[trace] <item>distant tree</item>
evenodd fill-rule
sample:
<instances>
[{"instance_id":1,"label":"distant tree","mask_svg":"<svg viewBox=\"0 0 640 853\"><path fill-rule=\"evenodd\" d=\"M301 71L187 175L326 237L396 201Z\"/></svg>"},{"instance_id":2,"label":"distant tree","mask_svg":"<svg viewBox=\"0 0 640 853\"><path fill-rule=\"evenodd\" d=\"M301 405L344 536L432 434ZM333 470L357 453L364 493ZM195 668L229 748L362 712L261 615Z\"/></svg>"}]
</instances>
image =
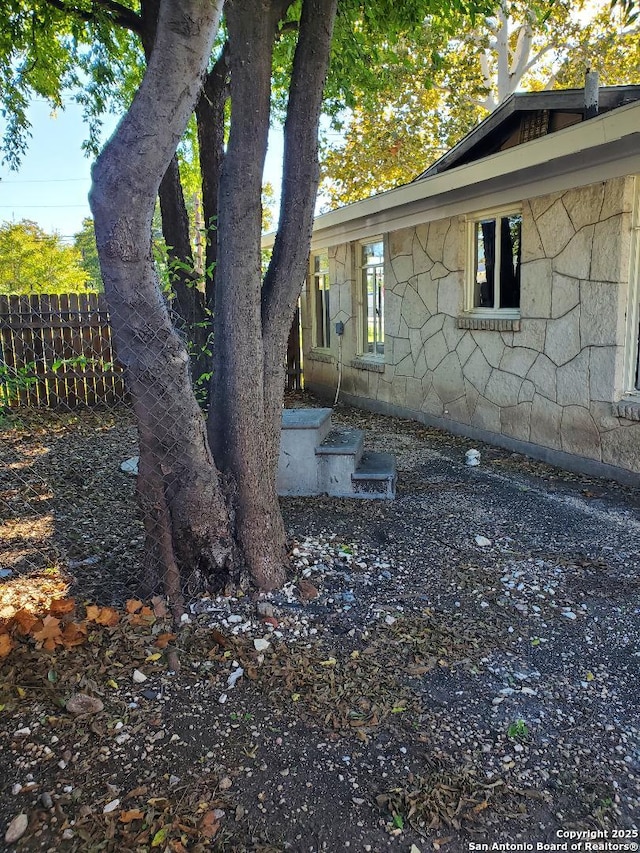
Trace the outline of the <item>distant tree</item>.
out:
<instances>
[{"instance_id":1,"label":"distant tree","mask_svg":"<svg viewBox=\"0 0 640 853\"><path fill-rule=\"evenodd\" d=\"M75 292L84 292L95 289L89 284L87 273L82 265L82 255L76 247L64 245L57 234L48 234L35 223L27 219L17 223L5 222L0 226L0 294L57 294Z\"/></svg>"},{"instance_id":2,"label":"distant tree","mask_svg":"<svg viewBox=\"0 0 640 853\"><path fill-rule=\"evenodd\" d=\"M424 27L403 40L379 72L386 85L358 92L340 143L323 146L322 189L330 207L350 203L410 181L517 90L582 87L586 68L599 71L601 86L640 82L640 24L625 2L612 9L608 0L592 2L564 0L502 0L490 16L477 16L474 22L461 17L454 36L427 18Z\"/></svg>"},{"instance_id":3,"label":"distant tree","mask_svg":"<svg viewBox=\"0 0 640 853\"><path fill-rule=\"evenodd\" d=\"M89 217L85 217L82 223L82 230L74 235L74 247L80 252L81 258L81 264L87 276L87 288L93 291L102 292L104 288L101 275L94 228L93 219Z\"/></svg>"}]
</instances>

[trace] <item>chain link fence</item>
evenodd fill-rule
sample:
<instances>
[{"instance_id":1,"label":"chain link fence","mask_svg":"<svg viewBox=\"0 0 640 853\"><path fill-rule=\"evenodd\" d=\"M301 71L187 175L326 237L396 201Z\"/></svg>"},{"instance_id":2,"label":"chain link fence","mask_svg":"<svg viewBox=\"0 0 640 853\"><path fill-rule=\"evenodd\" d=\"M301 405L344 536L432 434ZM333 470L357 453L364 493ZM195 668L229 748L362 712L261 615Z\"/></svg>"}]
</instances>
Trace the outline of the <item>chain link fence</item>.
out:
<instances>
[{"instance_id":1,"label":"chain link fence","mask_svg":"<svg viewBox=\"0 0 640 853\"><path fill-rule=\"evenodd\" d=\"M124 383L124 374L113 349L106 298L97 294L73 294L61 296L0 296L0 622L12 618L18 610L44 611L52 600L68 597L84 602L117 605L139 595L149 572L149 548L145 549L145 536L151 528L145 514L157 511L153 500L141 501L136 493L138 430Z\"/></svg>"}]
</instances>

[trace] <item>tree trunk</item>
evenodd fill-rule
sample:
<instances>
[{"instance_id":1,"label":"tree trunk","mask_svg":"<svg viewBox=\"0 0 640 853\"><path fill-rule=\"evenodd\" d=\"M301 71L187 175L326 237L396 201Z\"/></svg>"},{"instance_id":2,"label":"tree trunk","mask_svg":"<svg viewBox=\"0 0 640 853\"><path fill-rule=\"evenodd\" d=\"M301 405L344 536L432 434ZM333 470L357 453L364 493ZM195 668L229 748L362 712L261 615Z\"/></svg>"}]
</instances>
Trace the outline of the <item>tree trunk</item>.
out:
<instances>
[{"instance_id":1,"label":"tree trunk","mask_svg":"<svg viewBox=\"0 0 640 853\"><path fill-rule=\"evenodd\" d=\"M232 0L225 5L229 44L231 111L230 133L220 181L218 233L218 263L216 271L216 307L214 321L214 367L209 424L210 443L219 469L233 476L237 486L236 533L252 576L260 588L269 589L282 585L285 575L285 537L273 473L265 463L263 448L266 430L275 427L265 419L264 390L264 364L261 313L261 187L269 124L272 51L276 27L286 5L268 0Z\"/></svg>"},{"instance_id":2,"label":"tree trunk","mask_svg":"<svg viewBox=\"0 0 640 853\"><path fill-rule=\"evenodd\" d=\"M324 86L328 68L331 41L338 0L305 0L302 9L297 47L295 52L284 133L284 165L282 195L278 231L262 294L262 320L265 343L264 391L266 419L273 427L265 432L264 452L271 478L276 479L279 451L279 430L286 374L286 357L287 343L301 288L306 275L319 174L318 155L318 132Z\"/></svg>"},{"instance_id":3,"label":"tree trunk","mask_svg":"<svg viewBox=\"0 0 640 853\"><path fill-rule=\"evenodd\" d=\"M209 453L202 416L191 389L188 355L170 320L154 270L150 242L152 216L160 182L169 165L196 101L220 15L221 4L186 0L178 4L162 0L155 45L142 83L130 108L94 166L90 201L94 218L99 255L119 358L124 365L139 429L143 489L154 508L155 523L147 527L147 551L161 558L157 574L166 591L173 592L175 609L181 604L175 582L175 564L180 567L183 583L189 578L201 585L220 583L226 578L235 555L229 512L221 478ZM170 542L166 536L169 519L171 524Z\"/></svg>"},{"instance_id":4,"label":"tree trunk","mask_svg":"<svg viewBox=\"0 0 640 853\"><path fill-rule=\"evenodd\" d=\"M211 357L208 350L210 319L206 312L204 295L195 287L195 271L190 239L189 220L183 194L178 161L174 155L165 173L158 191L161 211L162 231L170 264L170 276L174 300L172 306L174 323L188 343L193 382L201 397L208 395L201 389L208 386L208 375L211 369ZM140 17L141 21L140 34L146 62L150 61L155 42L160 4L158 0L142 0ZM198 384L200 377L207 378Z\"/></svg>"},{"instance_id":5,"label":"tree trunk","mask_svg":"<svg viewBox=\"0 0 640 853\"><path fill-rule=\"evenodd\" d=\"M207 239L205 254L205 295L207 309L213 314L215 307L215 270L217 258L218 197L220 177L224 153L225 105L229 95L228 64L228 48L226 43L216 63L206 76L201 96L196 107L196 113L202 186L203 213Z\"/></svg>"},{"instance_id":6,"label":"tree trunk","mask_svg":"<svg viewBox=\"0 0 640 853\"><path fill-rule=\"evenodd\" d=\"M210 441L219 469L232 474L237 484L237 536L257 585L267 589L280 585L284 579L285 534L276 492L276 481L283 395L285 387L287 338L306 269L318 180L317 135L324 80L326 75L336 0L304 0L289 100L289 108L285 131L285 174L280 229L267 279L261 288L260 221L261 179L268 134L271 55L276 24L288 5L259 0L233 0L226 5L231 75L231 128L220 184L214 371L209 426Z\"/></svg>"},{"instance_id":7,"label":"tree trunk","mask_svg":"<svg viewBox=\"0 0 640 853\"><path fill-rule=\"evenodd\" d=\"M190 356L193 382L197 392L201 389L207 392L212 362L208 344L211 318L205 309L204 295L198 288L190 237L189 222L181 184L178 161L174 155L160 185L159 192L163 232L170 266L169 275L174 298L171 307L174 314L174 324L187 342Z\"/></svg>"}]
</instances>

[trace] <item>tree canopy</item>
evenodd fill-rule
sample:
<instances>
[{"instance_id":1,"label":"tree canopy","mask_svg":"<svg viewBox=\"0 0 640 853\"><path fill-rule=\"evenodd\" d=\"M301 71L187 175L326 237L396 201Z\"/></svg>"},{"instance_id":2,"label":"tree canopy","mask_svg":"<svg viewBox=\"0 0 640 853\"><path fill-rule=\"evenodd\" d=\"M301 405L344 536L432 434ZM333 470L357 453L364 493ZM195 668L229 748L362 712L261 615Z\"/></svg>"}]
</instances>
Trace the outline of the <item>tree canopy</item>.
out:
<instances>
[{"instance_id":1,"label":"tree canopy","mask_svg":"<svg viewBox=\"0 0 640 853\"><path fill-rule=\"evenodd\" d=\"M58 235L47 233L34 222L25 219L16 223L8 222L0 224L0 294L57 294L98 290L89 279L80 252L77 247L64 245Z\"/></svg>"},{"instance_id":2,"label":"tree canopy","mask_svg":"<svg viewBox=\"0 0 640 853\"><path fill-rule=\"evenodd\" d=\"M330 207L355 201L412 180L516 90L582 87L586 69L599 71L601 85L640 82L640 25L619 6L612 9L606 0L596 3L536 0L502 2L491 16L459 17L455 35L429 19L406 39L400 40L380 71L379 84L355 94L355 106L345 121L346 128L342 141L323 146L323 190ZM379 70L371 63L370 73Z\"/></svg>"}]
</instances>

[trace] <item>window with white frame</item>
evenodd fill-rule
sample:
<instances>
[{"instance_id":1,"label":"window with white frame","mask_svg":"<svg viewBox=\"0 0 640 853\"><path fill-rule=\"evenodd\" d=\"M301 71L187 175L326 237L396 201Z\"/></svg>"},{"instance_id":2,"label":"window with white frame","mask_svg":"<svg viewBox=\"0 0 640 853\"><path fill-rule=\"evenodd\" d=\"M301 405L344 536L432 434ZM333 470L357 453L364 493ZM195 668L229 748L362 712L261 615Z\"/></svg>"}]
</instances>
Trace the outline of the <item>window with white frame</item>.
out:
<instances>
[{"instance_id":1,"label":"window with white frame","mask_svg":"<svg viewBox=\"0 0 640 853\"><path fill-rule=\"evenodd\" d=\"M507 312L518 316L520 304L521 257L522 239L522 216L520 210L506 210L486 213L468 219L467 310L480 313Z\"/></svg>"},{"instance_id":2,"label":"window with white frame","mask_svg":"<svg viewBox=\"0 0 640 853\"><path fill-rule=\"evenodd\" d=\"M324 252L312 255L311 262L310 278L312 327L312 344L314 348L323 349L329 349L331 340L330 329L330 291L328 253Z\"/></svg>"},{"instance_id":3,"label":"window with white frame","mask_svg":"<svg viewBox=\"0 0 640 853\"><path fill-rule=\"evenodd\" d=\"M363 342L362 350L365 355L384 356L384 249L382 237L371 241L360 244L360 263L362 298L362 320Z\"/></svg>"}]
</instances>

